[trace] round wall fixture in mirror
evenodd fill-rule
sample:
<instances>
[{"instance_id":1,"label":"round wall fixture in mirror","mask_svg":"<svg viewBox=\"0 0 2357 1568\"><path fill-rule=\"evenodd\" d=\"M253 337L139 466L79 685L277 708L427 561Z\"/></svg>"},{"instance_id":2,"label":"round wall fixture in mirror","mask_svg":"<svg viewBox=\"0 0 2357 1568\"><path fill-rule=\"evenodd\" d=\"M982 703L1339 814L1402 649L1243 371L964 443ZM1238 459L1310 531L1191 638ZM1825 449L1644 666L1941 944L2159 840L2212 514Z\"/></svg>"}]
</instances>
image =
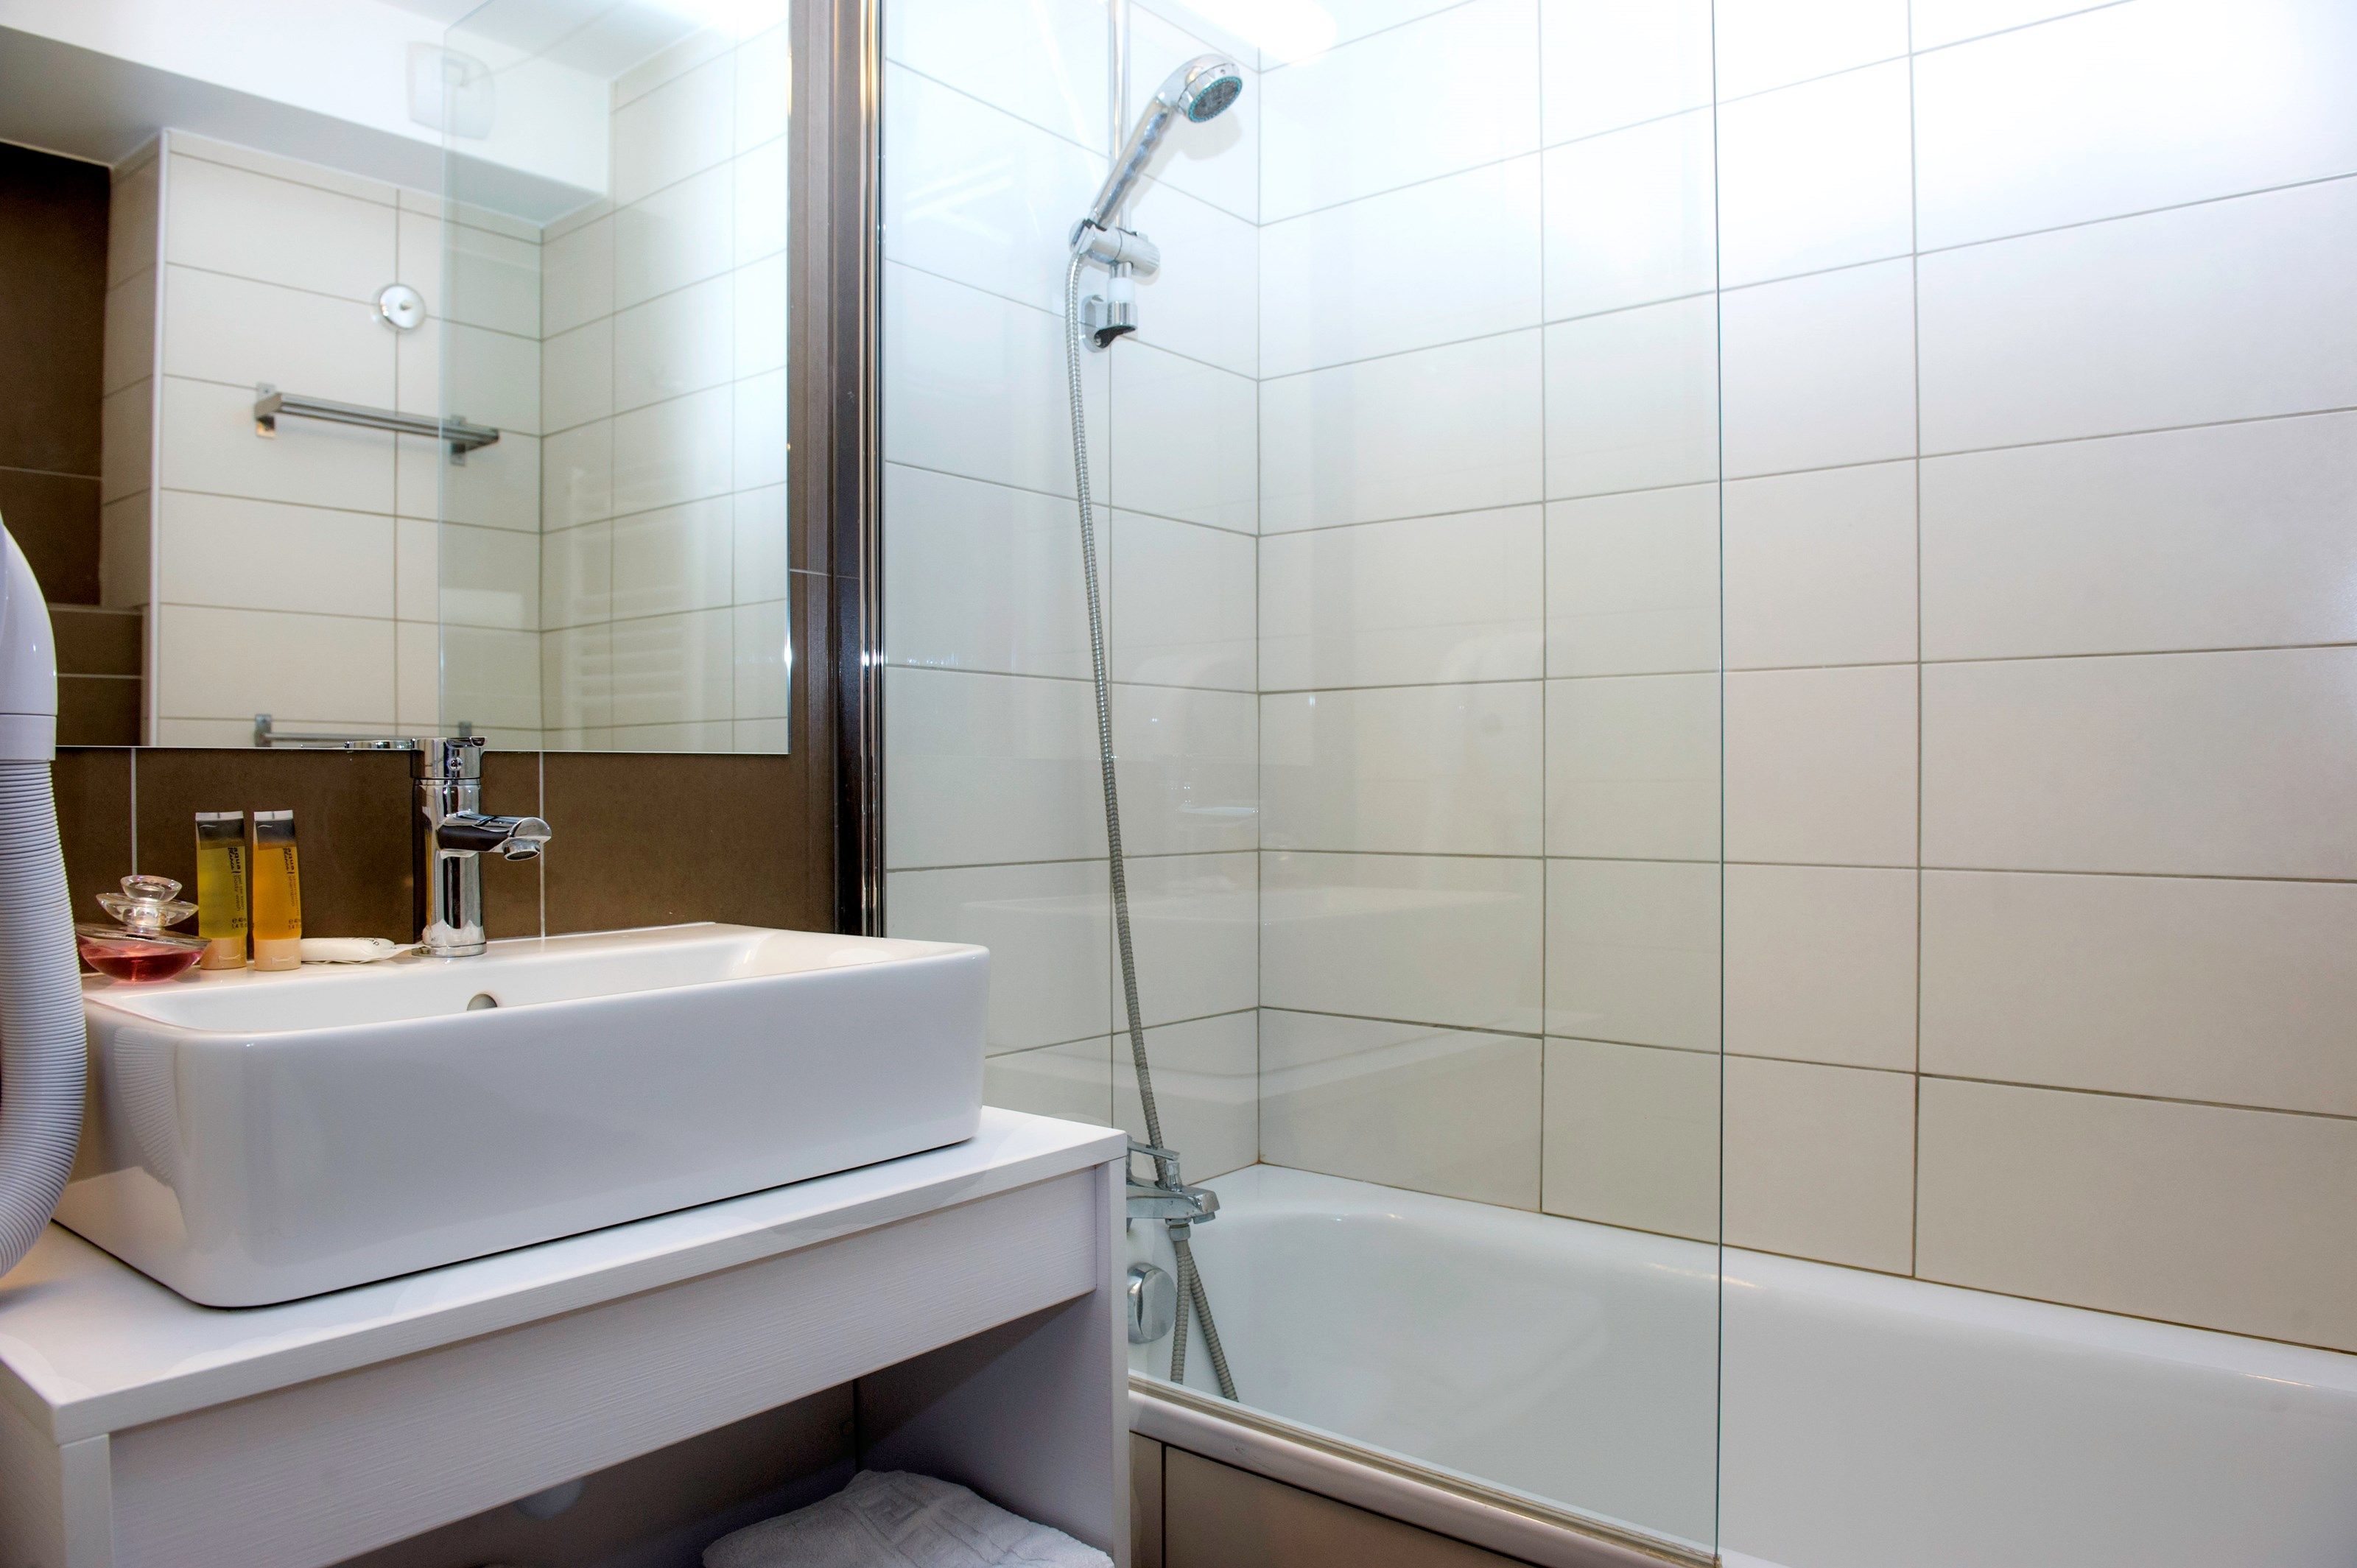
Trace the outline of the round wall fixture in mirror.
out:
<instances>
[{"instance_id":1,"label":"round wall fixture in mirror","mask_svg":"<svg viewBox=\"0 0 2357 1568\"><path fill-rule=\"evenodd\" d=\"M386 285L376 297L376 307L381 319L396 330L410 331L422 325L426 316L425 305L421 294L412 286L396 282Z\"/></svg>"}]
</instances>

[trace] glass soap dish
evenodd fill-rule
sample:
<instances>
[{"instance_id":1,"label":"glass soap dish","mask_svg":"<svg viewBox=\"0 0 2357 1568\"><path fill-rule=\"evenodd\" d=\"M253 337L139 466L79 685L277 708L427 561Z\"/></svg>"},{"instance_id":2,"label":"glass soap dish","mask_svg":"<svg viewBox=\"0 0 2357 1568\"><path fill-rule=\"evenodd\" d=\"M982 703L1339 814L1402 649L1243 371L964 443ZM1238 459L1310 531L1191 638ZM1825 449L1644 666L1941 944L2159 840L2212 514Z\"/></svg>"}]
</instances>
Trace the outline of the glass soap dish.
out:
<instances>
[{"instance_id":1,"label":"glass soap dish","mask_svg":"<svg viewBox=\"0 0 2357 1568\"><path fill-rule=\"evenodd\" d=\"M205 939L166 929L196 912L195 905L176 899L182 885L169 878L134 875L121 879L121 893L100 893L97 899L118 924L81 923L75 926L77 943L82 960L101 973L124 982L149 982L173 979L191 968L209 945Z\"/></svg>"}]
</instances>

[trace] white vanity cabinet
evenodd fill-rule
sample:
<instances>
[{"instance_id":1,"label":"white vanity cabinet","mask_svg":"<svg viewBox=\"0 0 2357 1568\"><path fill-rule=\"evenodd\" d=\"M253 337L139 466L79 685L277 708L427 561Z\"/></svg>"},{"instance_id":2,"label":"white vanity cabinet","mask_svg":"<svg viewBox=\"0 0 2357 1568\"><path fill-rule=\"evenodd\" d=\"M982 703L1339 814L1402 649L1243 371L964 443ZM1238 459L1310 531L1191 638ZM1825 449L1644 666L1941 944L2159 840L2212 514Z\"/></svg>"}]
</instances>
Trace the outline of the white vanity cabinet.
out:
<instances>
[{"instance_id":1,"label":"white vanity cabinet","mask_svg":"<svg viewBox=\"0 0 2357 1568\"><path fill-rule=\"evenodd\" d=\"M991 1109L973 1141L807 1182L283 1305L225 1311L194 1305L55 1226L0 1286L0 1568L318 1568L856 1379L861 1464L941 1475L1127 1560L1125 1339L1118 1275L1125 1140L1119 1133Z\"/></svg>"}]
</instances>

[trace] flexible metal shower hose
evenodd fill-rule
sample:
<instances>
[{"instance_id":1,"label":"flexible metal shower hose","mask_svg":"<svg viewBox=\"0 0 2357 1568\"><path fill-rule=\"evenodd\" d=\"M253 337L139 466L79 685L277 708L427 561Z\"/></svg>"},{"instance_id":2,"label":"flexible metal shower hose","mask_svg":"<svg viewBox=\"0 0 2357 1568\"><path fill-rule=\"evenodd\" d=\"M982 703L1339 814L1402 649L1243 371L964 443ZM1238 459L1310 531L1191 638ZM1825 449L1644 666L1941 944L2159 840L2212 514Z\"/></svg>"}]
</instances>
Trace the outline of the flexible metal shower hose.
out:
<instances>
[{"instance_id":1,"label":"flexible metal shower hose","mask_svg":"<svg viewBox=\"0 0 2357 1568\"><path fill-rule=\"evenodd\" d=\"M1076 254L1069 264L1065 290L1065 340L1073 451L1116 940L1134 1066L1149 1144L1166 1149L1144 1036L1135 973L1115 776L1115 763L1086 446L1082 367L1083 351L1079 292L1083 261ZM1170 1380L1183 1382L1189 1311L1199 1319L1222 1395L1233 1401L1236 1391L1189 1240L1177 1230L1171 1231L1179 1284L1179 1310L1175 1326ZM1157 1169L1165 1185L1176 1183L1178 1173L1169 1161L1157 1157Z\"/></svg>"}]
</instances>

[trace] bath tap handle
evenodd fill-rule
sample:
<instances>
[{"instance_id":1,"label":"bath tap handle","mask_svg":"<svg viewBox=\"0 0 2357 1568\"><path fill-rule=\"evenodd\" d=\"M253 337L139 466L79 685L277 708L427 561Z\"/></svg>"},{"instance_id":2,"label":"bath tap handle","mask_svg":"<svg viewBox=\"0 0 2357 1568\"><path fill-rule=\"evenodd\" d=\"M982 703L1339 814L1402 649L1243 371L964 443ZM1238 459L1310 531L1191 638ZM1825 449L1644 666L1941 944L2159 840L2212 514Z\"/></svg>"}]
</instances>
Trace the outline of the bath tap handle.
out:
<instances>
[{"instance_id":1,"label":"bath tap handle","mask_svg":"<svg viewBox=\"0 0 2357 1568\"><path fill-rule=\"evenodd\" d=\"M472 812L457 812L447 817L436 827L436 843L440 849L478 854L494 852L510 860L524 860L535 857L554 833L546 822L536 817L491 816Z\"/></svg>"}]
</instances>

